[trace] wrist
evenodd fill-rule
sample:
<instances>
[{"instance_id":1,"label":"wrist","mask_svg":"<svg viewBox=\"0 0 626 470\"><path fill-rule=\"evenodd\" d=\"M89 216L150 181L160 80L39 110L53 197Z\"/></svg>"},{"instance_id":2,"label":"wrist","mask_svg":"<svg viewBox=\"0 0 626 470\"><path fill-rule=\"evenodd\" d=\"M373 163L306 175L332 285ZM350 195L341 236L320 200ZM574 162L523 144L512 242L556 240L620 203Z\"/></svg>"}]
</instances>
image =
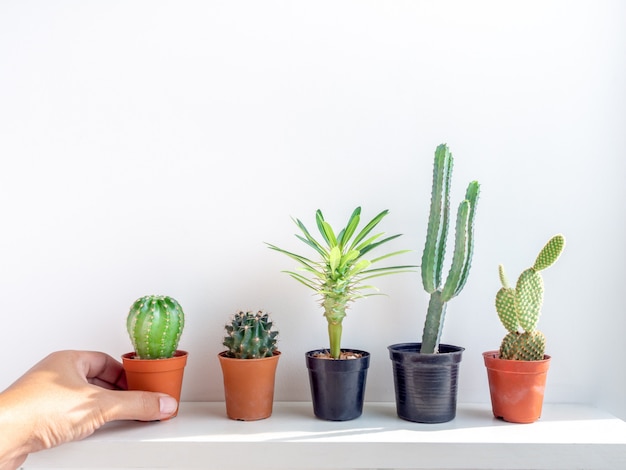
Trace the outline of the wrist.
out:
<instances>
[{"instance_id":1,"label":"wrist","mask_svg":"<svg viewBox=\"0 0 626 470\"><path fill-rule=\"evenodd\" d=\"M23 463L27 456L32 451L30 448L30 432L24 415L20 411L19 401L15 401L9 391L0 393L0 470L13 470L19 467Z\"/></svg>"}]
</instances>

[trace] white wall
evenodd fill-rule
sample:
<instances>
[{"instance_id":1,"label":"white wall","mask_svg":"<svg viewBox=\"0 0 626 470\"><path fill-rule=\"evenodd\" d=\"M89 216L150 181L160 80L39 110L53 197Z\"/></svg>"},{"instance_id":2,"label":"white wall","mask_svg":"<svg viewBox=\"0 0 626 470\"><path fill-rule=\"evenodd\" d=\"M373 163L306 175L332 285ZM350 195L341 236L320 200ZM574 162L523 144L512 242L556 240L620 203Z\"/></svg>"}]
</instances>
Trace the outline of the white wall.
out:
<instances>
[{"instance_id":1,"label":"white wall","mask_svg":"<svg viewBox=\"0 0 626 470\"><path fill-rule=\"evenodd\" d=\"M395 247L415 249L404 261L418 264L424 240L434 148L446 141L456 158L452 197L456 206L470 178L482 182L473 268L467 287L449 306L444 341L465 346L459 400L489 401L481 351L497 348L504 331L494 315L493 300L498 287L497 264L504 263L512 277L528 266L549 236L562 231L569 241L562 259L545 274L546 296L541 324L553 359L546 400L553 402L590 402L626 418L623 336L626 326L623 292L626 98L626 6L620 1L427 2L413 1L100 1L4 1L0 2L0 275L3 356L0 362L0 389L49 351L66 348L100 349L118 357L130 348L124 325L127 309L138 296L155 292L176 297L185 308L189 322L180 345L191 352L183 393L185 400L221 400L223 396L218 362L223 324L238 309L269 309L281 331L281 360L277 390L278 400L310 400L303 352L327 345L325 322L311 293L280 271L296 267L289 259L267 249L263 241L300 251L291 215L313 225L314 210L321 208L333 224L341 224L358 204L368 217L387 207L391 212L381 227L388 233L404 233ZM383 279L378 284L387 295L356 302L345 322L344 345L372 352L367 399L393 401L388 344L419 340L427 302L417 274Z\"/></svg>"}]
</instances>

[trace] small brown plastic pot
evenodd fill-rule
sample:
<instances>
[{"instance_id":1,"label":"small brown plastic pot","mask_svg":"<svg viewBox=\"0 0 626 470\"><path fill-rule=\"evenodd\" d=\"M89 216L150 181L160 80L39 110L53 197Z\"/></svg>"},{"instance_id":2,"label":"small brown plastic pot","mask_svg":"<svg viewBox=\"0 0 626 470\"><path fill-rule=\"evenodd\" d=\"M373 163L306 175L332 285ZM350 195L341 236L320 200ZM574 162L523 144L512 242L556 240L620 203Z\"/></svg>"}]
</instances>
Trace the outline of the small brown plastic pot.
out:
<instances>
[{"instance_id":1,"label":"small brown plastic pot","mask_svg":"<svg viewBox=\"0 0 626 470\"><path fill-rule=\"evenodd\" d=\"M546 381L551 357L545 354L543 361L504 360L499 358L499 351L488 351L483 353L484 362L487 370L493 415L506 421L514 423L531 423L537 421L541 415Z\"/></svg>"},{"instance_id":2,"label":"small brown plastic pot","mask_svg":"<svg viewBox=\"0 0 626 470\"><path fill-rule=\"evenodd\" d=\"M177 350L172 358L158 359L140 359L135 357L135 352L126 353L122 357L123 366L125 371L129 390L140 390L165 393L173 397L180 403L181 392L184 370L187 361L188 351ZM172 418L177 415L178 410L170 417Z\"/></svg>"},{"instance_id":3,"label":"small brown plastic pot","mask_svg":"<svg viewBox=\"0 0 626 470\"><path fill-rule=\"evenodd\" d=\"M268 418L272 414L273 408L275 381L275 373L281 352L276 351L273 356L259 359L239 359L226 357L226 352L219 353L218 358L222 369L224 386L226 410L228 417L233 420L250 421Z\"/></svg>"}]
</instances>

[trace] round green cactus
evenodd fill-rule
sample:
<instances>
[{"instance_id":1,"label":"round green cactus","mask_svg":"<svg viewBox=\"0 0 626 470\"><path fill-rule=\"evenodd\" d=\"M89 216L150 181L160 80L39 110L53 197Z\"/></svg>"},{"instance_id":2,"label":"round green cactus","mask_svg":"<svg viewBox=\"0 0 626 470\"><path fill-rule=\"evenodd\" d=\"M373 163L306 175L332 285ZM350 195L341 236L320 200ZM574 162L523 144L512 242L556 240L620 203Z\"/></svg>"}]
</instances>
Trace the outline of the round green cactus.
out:
<instances>
[{"instance_id":1,"label":"round green cactus","mask_svg":"<svg viewBox=\"0 0 626 470\"><path fill-rule=\"evenodd\" d=\"M556 235L550 239L539 254L533 266L522 272L514 288L510 287L503 266L499 265L499 275L503 287L496 293L496 310L501 321L508 333L503 340L500 349L500 358L511 360L540 360L544 358L546 340L544 334L536 330L543 302L544 286L540 271L550 267L558 259L565 245L565 238L561 235Z\"/></svg>"},{"instance_id":2,"label":"round green cactus","mask_svg":"<svg viewBox=\"0 0 626 470\"><path fill-rule=\"evenodd\" d=\"M276 343L277 339L278 331L272 330L273 324L270 319L269 314L262 311L254 313L249 311L245 312L241 311L232 316L231 322L225 325L226 335L223 341L223 345L228 348L225 356L240 359L255 359L273 356L277 349Z\"/></svg>"},{"instance_id":3,"label":"round green cactus","mask_svg":"<svg viewBox=\"0 0 626 470\"><path fill-rule=\"evenodd\" d=\"M131 307L127 319L126 326L137 357L141 359L160 359L173 357L178 345L184 326L185 320L184 313L179 303L173 298L166 296L149 295L137 299Z\"/></svg>"}]
</instances>

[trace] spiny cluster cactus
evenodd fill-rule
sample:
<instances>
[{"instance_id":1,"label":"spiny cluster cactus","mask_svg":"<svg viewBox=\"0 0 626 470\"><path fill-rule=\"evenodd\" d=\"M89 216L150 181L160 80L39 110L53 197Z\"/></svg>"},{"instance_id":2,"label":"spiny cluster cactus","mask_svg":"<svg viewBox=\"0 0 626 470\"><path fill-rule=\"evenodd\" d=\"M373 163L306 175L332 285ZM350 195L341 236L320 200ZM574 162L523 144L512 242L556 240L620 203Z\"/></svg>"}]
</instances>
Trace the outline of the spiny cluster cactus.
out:
<instances>
[{"instance_id":1,"label":"spiny cluster cactus","mask_svg":"<svg viewBox=\"0 0 626 470\"><path fill-rule=\"evenodd\" d=\"M533 266L522 272L518 279L515 287L510 286L502 265L499 266L499 275L502 286L496 296L496 308L499 318L508 332L501 344L499 355L501 359L531 361L544 359L546 340L544 334L536 329L543 303L544 288L543 279L540 272L554 264L559 257L565 245L565 238L559 234L551 238L539 253Z\"/></svg>"},{"instance_id":2,"label":"spiny cluster cactus","mask_svg":"<svg viewBox=\"0 0 626 470\"><path fill-rule=\"evenodd\" d=\"M184 326L185 320L184 313L179 303L171 297L158 295L149 295L137 299L131 307L127 319L126 326L137 357L141 359L160 359L173 357L178 345Z\"/></svg>"},{"instance_id":3,"label":"spiny cluster cactus","mask_svg":"<svg viewBox=\"0 0 626 470\"><path fill-rule=\"evenodd\" d=\"M225 325L225 329L227 334L224 338L223 345L228 348L226 352L227 357L242 359L255 359L273 356L277 349L276 343L277 339L278 331L272 329L273 325L268 313L261 311L254 313L250 311L239 311L232 317L231 322Z\"/></svg>"},{"instance_id":4,"label":"spiny cluster cactus","mask_svg":"<svg viewBox=\"0 0 626 470\"><path fill-rule=\"evenodd\" d=\"M394 266L371 268L372 265L393 256L409 252L411 250L403 250L384 254L372 259L364 259L365 255L376 248L400 236L400 234L382 238L383 232L370 236L371 232L390 211L386 210L381 212L357 232L360 221L361 208L357 207L352 213L345 227L338 232L334 231L319 209L316 213L316 220L318 229L324 241L320 242L313 238L303 223L297 219L293 220L305 236L295 235L320 256L320 261L313 261L304 256L298 255L269 244L269 248L284 254L300 263L303 274L291 271L285 271L292 277L321 296L321 302L327 322L331 356L336 359L341 357L341 345L342 323L349 305L357 299L375 294L367 291L377 289L370 285L363 285L363 281L376 277L391 274L411 271L415 266Z\"/></svg>"},{"instance_id":5,"label":"spiny cluster cactus","mask_svg":"<svg viewBox=\"0 0 626 470\"><path fill-rule=\"evenodd\" d=\"M446 144L440 144L435 152L431 202L426 241L421 264L422 283L426 292L431 295L424 327L420 352L424 354L437 354L443 327L447 302L460 293L468 278L472 260L474 240L474 221L480 186L477 181L470 182L467 188L464 200L460 203L457 214L454 250L451 267L444 284L443 280L443 269L449 221L450 203L449 196L453 165L453 158Z\"/></svg>"}]
</instances>

